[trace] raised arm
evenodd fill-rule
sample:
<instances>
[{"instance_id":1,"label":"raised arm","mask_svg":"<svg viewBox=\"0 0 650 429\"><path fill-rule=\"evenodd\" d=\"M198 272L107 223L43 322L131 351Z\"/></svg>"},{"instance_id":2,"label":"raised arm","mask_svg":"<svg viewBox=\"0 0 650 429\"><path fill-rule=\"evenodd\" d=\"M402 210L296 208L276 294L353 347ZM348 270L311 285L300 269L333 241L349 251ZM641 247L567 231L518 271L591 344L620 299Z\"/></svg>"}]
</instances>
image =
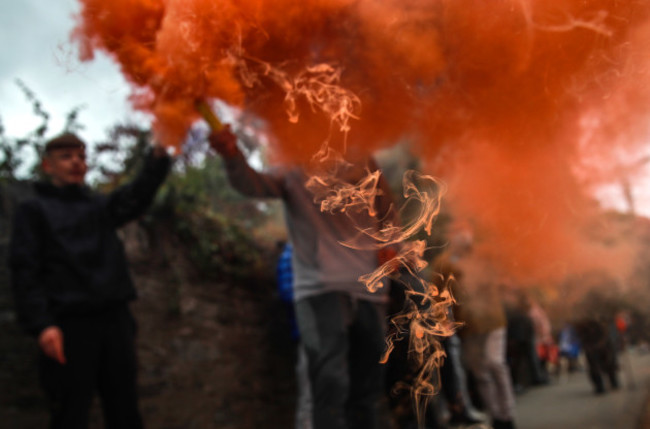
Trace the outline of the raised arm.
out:
<instances>
[{"instance_id":1,"label":"raised arm","mask_svg":"<svg viewBox=\"0 0 650 429\"><path fill-rule=\"evenodd\" d=\"M253 197L280 198L283 196L283 181L281 175L276 175L269 173L261 173L256 171L250 167L246 159L237 146L237 138L230 130L229 126L225 126L223 130L217 133L212 133L209 138L211 147L220 154L225 164L228 177L231 184L236 190L245 195Z\"/></svg>"},{"instance_id":2,"label":"raised arm","mask_svg":"<svg viewBox=\"0 0 650 429\"><path fill-rule=\"evenodd\" d=\"M121 226L143 214L150 205L158 189L165 179L170 169L171 161L163 147L159 146L154 146L149 154L146 155L142 169L134 180L112 192L109 196L108 205L108 210L116 226Z\"/></svg>"}]
</instances>

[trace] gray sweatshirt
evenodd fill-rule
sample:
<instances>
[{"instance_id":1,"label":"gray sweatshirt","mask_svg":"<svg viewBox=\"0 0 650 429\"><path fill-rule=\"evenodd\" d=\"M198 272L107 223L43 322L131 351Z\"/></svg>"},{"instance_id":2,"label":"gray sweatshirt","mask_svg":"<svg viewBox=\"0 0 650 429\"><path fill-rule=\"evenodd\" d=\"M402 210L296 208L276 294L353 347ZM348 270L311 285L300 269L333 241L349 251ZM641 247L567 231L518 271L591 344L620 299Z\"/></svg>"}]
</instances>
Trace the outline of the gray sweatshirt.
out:
<instances>
[{"instance_id":1,"label":"gray sweatshirt","mask_svg":"<svg viewBox=\"0 0 650 429\"><path fill-rule=\"evenodd\" d=\"M385 178L381 177L379 184L383 194L376 199L377 217L371 217L365 212L352 215L344 213L331 214L321 211L319 205L314 202L314 196L305 186L308 177L300 167L278 167L262 173L256 171L249 166L242 154L225 161L227 173L232 186L241 193L248 196L267 198L281 198L284 204L285 214L290 239L293 244L294 299L299 300L307 297L334 291L345 292L359 299L383 302L387 301L387 289L386 284L375 293L369 292L357 278L378 268L377 252L374 240L360 233L358 227L378 230L381 222L377 219L384 219L390 210L392 202L390 191ZM353 249L340 244L351 240L364 250Z\"/></svg>"}]
</instances>

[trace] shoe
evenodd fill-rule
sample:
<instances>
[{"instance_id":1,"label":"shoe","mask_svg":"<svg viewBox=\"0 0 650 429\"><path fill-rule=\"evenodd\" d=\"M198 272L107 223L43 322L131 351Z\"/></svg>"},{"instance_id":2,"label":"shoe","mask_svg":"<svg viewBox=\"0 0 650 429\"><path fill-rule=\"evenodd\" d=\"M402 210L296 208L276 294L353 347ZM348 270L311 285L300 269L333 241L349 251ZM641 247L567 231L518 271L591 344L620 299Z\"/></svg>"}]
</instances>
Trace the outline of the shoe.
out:
<instances>
[{"instance_id":1,"label":"shoe","mask_svg":"<svg viewBox=\"0 0 650 429\"><path fill-rule=\"evenodd\" d=\"M481 421L472 419L467 416L461 415L452 415L450 419L448 420L448 424L452 426L469 425L470 425L482 422Z\"/></svg>"},{"instance_id":2,"label":"shoe","mask_svg":"<svg viewBox=\"0 0 650 429\"><path fill-rule=\"evenodd\" d=\"M515 429L514 422L511 420L506 420L494 419L492 425L493 429Z\"/></svg>"},{"instance_id":3,"label":"shoe","mask_svg":"<svg viewBox=\"0 0 650 429\"><path fill-rule=\"evenodd\" d=\"M484 422L484 420L472 415L468 413L459 413L457 414L452 414L451 418L449 419L448 424L453 426L462 425L472 425L482 423Z\"/></svg>"}]
</instances>

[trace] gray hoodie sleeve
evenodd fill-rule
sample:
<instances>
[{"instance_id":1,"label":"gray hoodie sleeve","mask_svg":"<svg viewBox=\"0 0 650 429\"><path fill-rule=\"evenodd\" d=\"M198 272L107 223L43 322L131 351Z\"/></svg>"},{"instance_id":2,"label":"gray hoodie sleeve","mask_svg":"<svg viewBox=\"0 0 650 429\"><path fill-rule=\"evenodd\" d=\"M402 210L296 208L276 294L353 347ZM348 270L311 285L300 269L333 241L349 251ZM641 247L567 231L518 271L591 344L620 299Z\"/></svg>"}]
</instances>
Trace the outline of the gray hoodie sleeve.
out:
<instances>
[{"instance_id":1,"label":"gray hoodie sleeve","mask_svg":"<svg viewBox=\"0 0 650 429\"><path fill-rule=\"evenodd\" d=\"M282 198L284 194L284 176L279 169L274 170L262 173L251 168L243 154L239 153L235 156L225 160L226 171L232 187L244 195L252 197L269 198Z\"/></svg>"}]
</instances>

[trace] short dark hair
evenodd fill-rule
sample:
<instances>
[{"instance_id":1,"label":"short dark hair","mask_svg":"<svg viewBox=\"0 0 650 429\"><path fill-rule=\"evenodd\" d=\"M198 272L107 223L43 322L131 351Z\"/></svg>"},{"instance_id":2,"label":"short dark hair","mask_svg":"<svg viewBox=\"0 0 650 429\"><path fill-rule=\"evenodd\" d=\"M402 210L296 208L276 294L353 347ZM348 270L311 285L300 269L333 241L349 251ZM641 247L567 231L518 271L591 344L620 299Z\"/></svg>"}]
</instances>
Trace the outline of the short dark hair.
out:
<instances>
[{"instance_id":1,"label":"short dark hair","mask_svg":"<svg viewBox=\"0 0 650 429\"><path fill-rule=\"evenodd\" d=\"M85 149L86 145L84 141L82 140L75 134L70 132L66 132L48 141L45 146L45 152L46 154L54 150L66 148L80 148Z\"/></svg>"}]
</instances>

